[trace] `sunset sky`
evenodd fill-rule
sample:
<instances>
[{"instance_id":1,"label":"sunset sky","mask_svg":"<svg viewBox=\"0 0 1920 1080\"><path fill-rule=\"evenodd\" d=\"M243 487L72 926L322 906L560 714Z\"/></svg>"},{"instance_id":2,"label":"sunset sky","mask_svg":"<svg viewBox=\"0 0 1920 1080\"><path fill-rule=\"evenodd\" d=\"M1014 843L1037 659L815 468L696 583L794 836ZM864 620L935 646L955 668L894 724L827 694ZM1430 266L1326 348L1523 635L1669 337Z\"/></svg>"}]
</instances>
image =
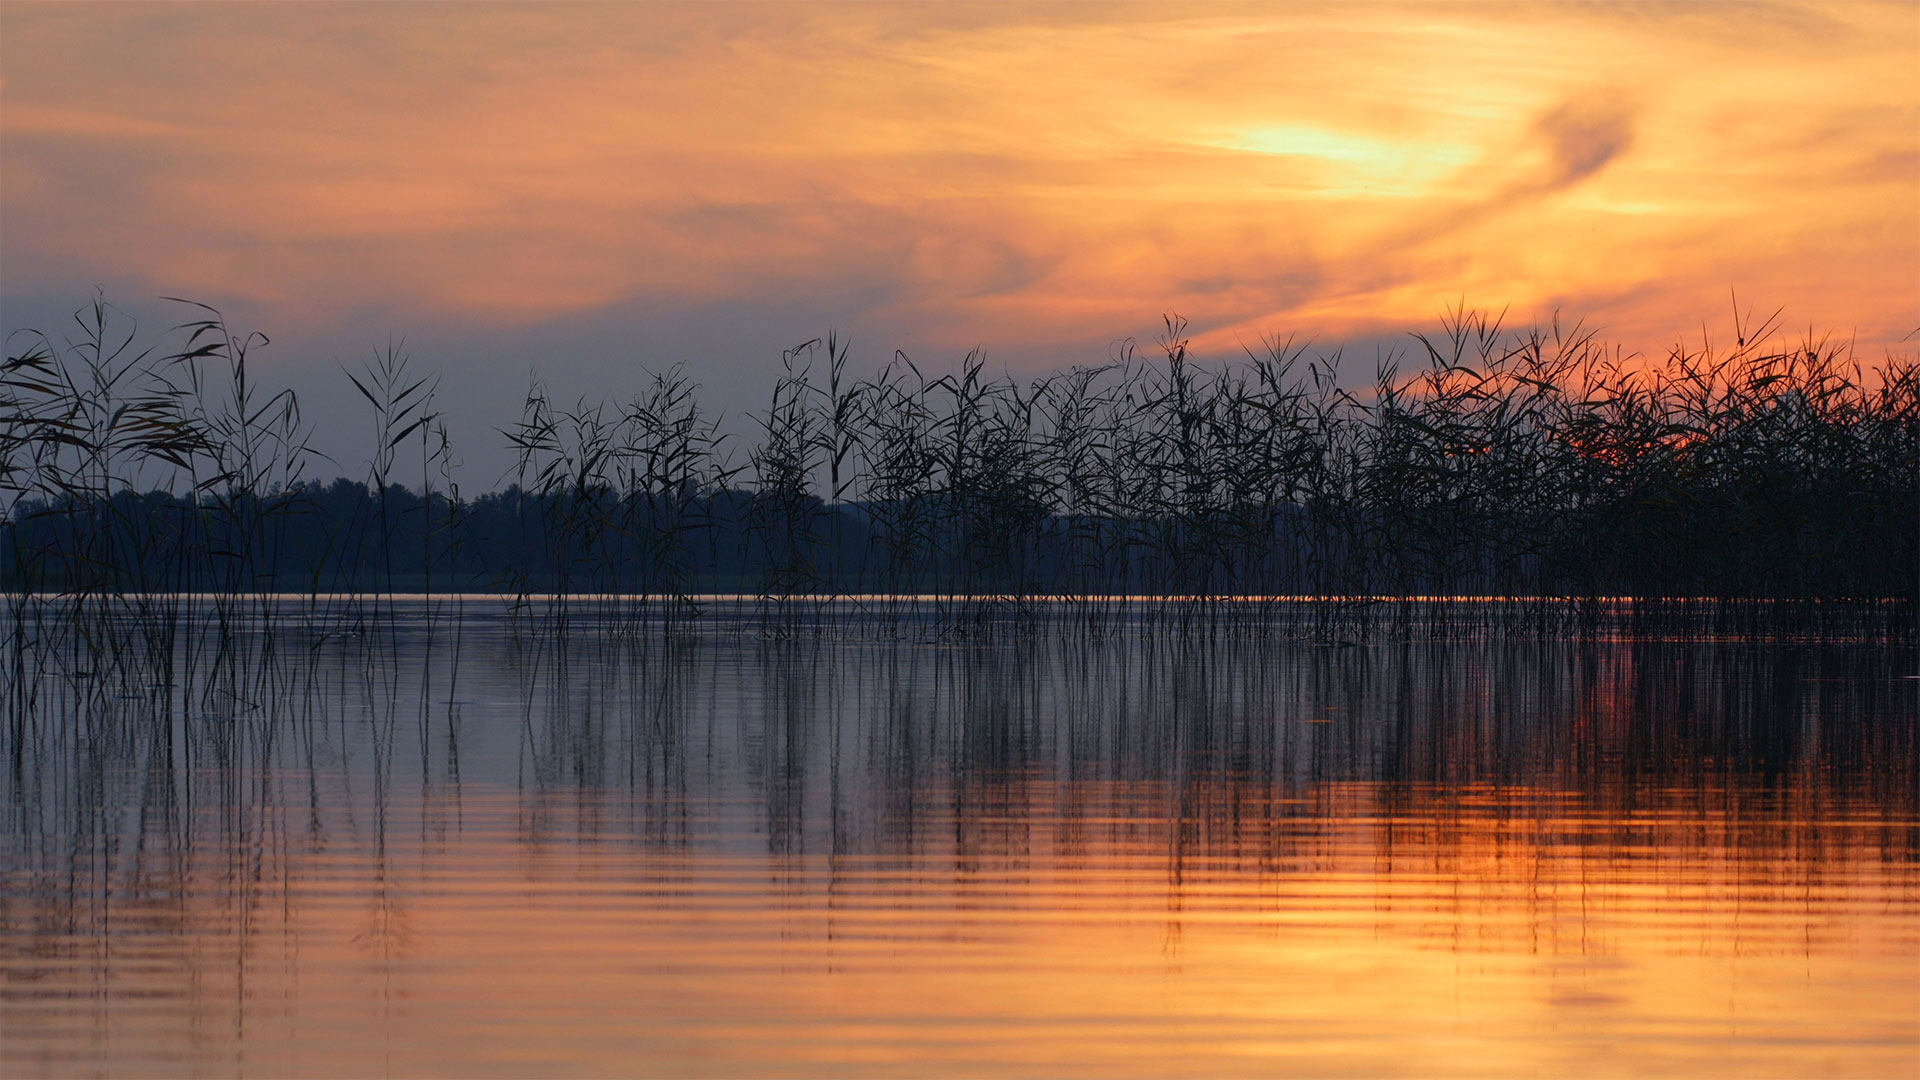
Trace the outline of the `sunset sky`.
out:
<instances>
[{"instance_id":1,"label":"sunset sky","mask_svg":"<svg viewBox=\"0 0 1920 1080\"><path fill-rule=\"evenodd\" d=\"M337 368L394 339L449 377L442 394L479 463L534 369L562 395L631 393L638 365L686 363L729 410L757 403L783 346L836 328L855 339L855 367L877 366L897 347L938 368L976 344L1015 373L1101 360L1114 339L1152 334L1162 312L1179 311L1214 356L1274 334L1365 344L1422 325L1461 299L1529 321L1560 310L1643 352L1730 327L1730 299L1857 340L1871 361L1920 326L1920 4L1186 6L412 5L0 5L0 324L49 325L100 289L159 328L175 318L156 295L193 296L275 337L262 362L322 406L347 402Z\"/></svg>"}]
</instances>

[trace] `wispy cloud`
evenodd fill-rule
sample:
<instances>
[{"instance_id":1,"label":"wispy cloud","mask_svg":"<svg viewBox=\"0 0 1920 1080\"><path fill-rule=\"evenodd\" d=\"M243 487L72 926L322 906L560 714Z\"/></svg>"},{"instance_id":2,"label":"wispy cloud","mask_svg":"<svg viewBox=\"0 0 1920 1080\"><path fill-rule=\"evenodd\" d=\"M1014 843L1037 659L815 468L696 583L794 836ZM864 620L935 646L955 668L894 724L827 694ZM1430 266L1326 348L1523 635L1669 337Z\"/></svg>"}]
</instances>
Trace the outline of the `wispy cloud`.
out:
<instances>
[{"instance_id":1,"label":"wispy cloud","mask_svg":"<svg viewBox=\"0 0 1920 1080\"><path fill-rule=\"evenodd\" d=\"M621 310L788 311L798 297L821 298L820 321L857 318L939 348L1025 342L1039 350L1112 336L1175 307L1220 338L1294 326L1325 338L1422 320L1458 296L1528 312L1589 303L1624 333L1658 335L1693 326L1729 285L1843 325L1910 328L1920 287L1920 91L1906 73L1920 58L1911 6L1356 6L1268 11L1237 6L985 7L328 6L9 6L1 10L0 295L73 294L109 278L151 291L242 298L269 320L318 325L377 307L422 340L441 325L521 327Z\"/></svg>"},{"instance_id":2,"label":"wispy cloud","mask_svg":"<svg viewBox=\"0 0 1920 1080\"><path fill-rule=\"evenodd\" d=\"M1558 190L1572 185L1594 174L1627 150L1633 139L1633 108L1617 94L1587 96L1567 101L1543 115L1535 126L1550 148L1550 167L1541 184L1541 191Z\"/></svg>"}]
</instances>

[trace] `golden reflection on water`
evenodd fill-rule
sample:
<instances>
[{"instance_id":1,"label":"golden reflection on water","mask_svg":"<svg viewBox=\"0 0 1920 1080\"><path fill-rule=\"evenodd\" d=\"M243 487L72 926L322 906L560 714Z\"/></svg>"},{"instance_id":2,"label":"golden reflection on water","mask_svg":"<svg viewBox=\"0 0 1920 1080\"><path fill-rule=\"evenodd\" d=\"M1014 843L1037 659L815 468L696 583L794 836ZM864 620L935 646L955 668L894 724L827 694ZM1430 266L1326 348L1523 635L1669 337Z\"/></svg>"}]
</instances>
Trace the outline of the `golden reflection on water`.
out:
<instances>
[{"instance_id":1,"label":"golden reflection on water","mask_svg":"<svg viewBox=\"0 0 1920 1080\"><path fill-rule=\"evenodd\" d=\"M1090 684L1042 661L1029 671L924 660L788 669L723 650L686 670L668 696L618 696L619 663L485 713L380 748L339 715L250 750L257 762L191 785L137 760L123 776L63 771L65 819L11 817L0 921L0 1073L43 1074L534 1075L1910 1075L1920 1060L1920 814L1915 814L1910 692L1869 681L1866 700L1791 682L1785 733L1749 667L1722 697L1663 706L1690 719L1678 735L1648 715L1646 664L1608 658L1561 684L1539 664L1458 655L1317 684L1313 659L1260 685L1292 695L1246 694L1245 669L1195 682L1135 655ZM1138 721L1188 703L1219 719L1218 731L1175 722L1171 742L1147 753ZM1837 717L1860 731L1808 735ZM502 661L500 686L527 678Z\"/></svg>"}]
</instances>

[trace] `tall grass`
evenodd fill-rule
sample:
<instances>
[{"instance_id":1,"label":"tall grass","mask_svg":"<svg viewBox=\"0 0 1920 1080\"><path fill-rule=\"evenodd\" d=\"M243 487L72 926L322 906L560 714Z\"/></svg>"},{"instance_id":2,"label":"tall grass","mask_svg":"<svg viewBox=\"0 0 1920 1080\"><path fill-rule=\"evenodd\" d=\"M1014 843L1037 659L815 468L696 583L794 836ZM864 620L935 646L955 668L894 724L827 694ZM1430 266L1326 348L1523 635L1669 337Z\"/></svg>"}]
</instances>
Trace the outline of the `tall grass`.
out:
<instances>
[{"instance_id":1,"label":"tall grass","mask_svg":"<svg viewBox=\"0 0 1920 1080\"><path fill-rule=\"evenodd\" d=\"M520 421L504 433L515 454L514 481L498 508L516 534L518 556L475 568L516 596L516 611L529 612L535 590L549 591L546 627L564 632L574 595L637 597L627 623L634 626L652 602L669 621L692 613L694 547L716 509L710 497L739 471L720 458L723 439L715 419L698 403L695 384L678 368L651 376L646 388L623 404L578 402L572 409L557 409L537 382L528 390Z\"/></svg>"},{"instance_id":2,"label":"tall grass","mask_svg":"<svg viewBox=\"0 0 1920 1080\"><path fill-rule=\"evenodd\" d=\"M944 634L1053 609L1094 630L1137 617L1283 627L1323 641L1489 620L1563 633L1665 618L1722 632L1854 633L1830 620L1865 618L1869 632L1909 634L1920 553L1920 368L1907 356L1864 367L1844 342L1784 336L1777 319L1736 323L1731 347L1701 340L1652 357L1625 353L1577 324L1510 330L1496 317L1457 309L1356 380L1345 357L1274 338L1230 363L1199 363L1177 317L1149 351L1124 342L1105 362L1026 379L994 374L979 351L934 374L898 352L867 379L852 374L848 344L834 336L790 349L744 444L735 446L682 369L649 376L638 394L559 405L535 382L505 438L516 459L508 489L464 499L454 481L452 436L433 407L434 381L392 348L348 376L373 413L364 487L309 481L308 432L293 394L262 392L247 362L264 337L239 335L201 306L164 347L137 349L133 330L102 302L80 313L77 336L21 335L6 359L0 458L9 649L37 642L36 618L85 626L63 663L77 673L143 654L211 672L249 619L275 615L273 594L304 592L304 612L362 632L401 587L502 593L539 629L565 634L581 601L625 633L697 615L702 593L758 595L761 626L782 633L816 621L822 604L853 596L873 626L930 626ZM179 648L186 593L209 596L204 652ZM1511 597L1474 606L1426 597Z\"/></svg>"},{"instance_id":3,"label":"tall grass","mask_svg":"<svg viewBox=\"0 0 1920 1080\"><path fill-rule=\"evenodd\" d=\"M59 637L67 654L54 658L68 674L123 693L153 678L199 680L204 693L243 698L256 671L245 671L232 647L243 623L275 616L271 600L283 583L282 519L294 511L309 454L298 402L290 392L267 394L249 377L249 354L265 337L235 334L213 310L197 306L172 352L134 348L135 328L102 301L75 315L76 335L62 339L32 333L5 362L0 401L0 491L13 654L56 639L29 631L28 623L50 615L76 632ZM15 682L9 694L31 695L31 684ZM202 619L211 627L206 636L192 632ZM205 603L185 604L187 594L201 594Z\"/></svg>"}]
</instances>

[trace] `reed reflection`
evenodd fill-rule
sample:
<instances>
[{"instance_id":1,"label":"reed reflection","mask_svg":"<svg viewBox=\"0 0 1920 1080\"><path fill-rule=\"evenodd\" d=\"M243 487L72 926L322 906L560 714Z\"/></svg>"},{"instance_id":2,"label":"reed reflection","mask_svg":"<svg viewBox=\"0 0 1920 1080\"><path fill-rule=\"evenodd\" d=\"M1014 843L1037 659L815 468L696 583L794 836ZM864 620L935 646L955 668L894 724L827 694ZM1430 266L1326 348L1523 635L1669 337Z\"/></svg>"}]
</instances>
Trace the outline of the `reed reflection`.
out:
<instances>
[{"instance_id":1,"label":"reed reflection","mask_svg":"<svg viewBox=\"0 0 1920 1080\"><path fill-rule=\"evenodd\" d=\"M1231 1051L1243 1062L1336 1052L1288 1026L1326 1006L1304 980L1316 964L1347 972L1339 1030L1375 1039L1423 995L1470 993L1486 1031L1543 1031L1550 1021L1611 1039L1631 1030L1689 1061L1703 1031L1792 1017L1816 1048L1864 1038L1890 1056L1909 1051L1920 932L1920 822L1915 687L1887 646L1496 642L1327 647L1263 638L1150 632L1098 641L1034 629L937 642L806 636L517 635L509 624L468 619L458 640L430 620L399 620L381 633L281 643L303 661L244 709L215 713L177 692L108 694L82 680L50 680L7 748L0 968L9 1072L354 1069L319 1050L329 1033L371 1023L392 1065L481 1062L497 998L579 1005L572 1068L606 1067L644 1049L662 1063L721 1062L723 1071L827 1068L829 1029L884 1071L915 1043L953 1047L953 1023L1021 1020L996 1038L1074 1040L1099 1016L1105 1056L1132 1038L1149 1065ZM1647 1010L1663 982L1706 995L1655 1025ZM967 1037L956 1067L1009 1068ZM1726 1012L1735 968L1756 999ZM1430 1015L1398 1036L1443 1038ZM1475 959L1465 970L1424 960L1433 951ZM794 1015L820 1022L804 1040L790 1033Z\"/></svg>"}]
</instances>

